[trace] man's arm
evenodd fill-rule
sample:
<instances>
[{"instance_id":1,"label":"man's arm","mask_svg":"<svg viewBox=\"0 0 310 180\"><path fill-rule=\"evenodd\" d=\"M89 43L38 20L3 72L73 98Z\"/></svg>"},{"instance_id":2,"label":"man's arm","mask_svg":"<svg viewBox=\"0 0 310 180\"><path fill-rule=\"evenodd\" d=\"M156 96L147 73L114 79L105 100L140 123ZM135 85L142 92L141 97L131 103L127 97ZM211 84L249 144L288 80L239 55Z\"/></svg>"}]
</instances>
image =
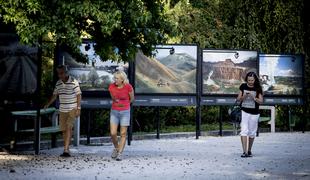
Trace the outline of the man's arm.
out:
<instances>
[{"instance_id":1,"label":"man's arm","mask_svg":"<svg viewBox=\"0 0 310 180\"><path fill-rule=\"evenodd\" d=\"M51 98L50 98L48 102L44 107L44 108L48 108L57 98L58 95L57 94L53 94Z\"/></svg>"},{"instance_id":2,"label":"man's arm","mask_svg":"<svg viewBox=\"0 0 310 180\"><path fill-rule=\"evenodd\" d=\"M81 112L81 94L78 94L77 97L77 111L76 116L80 116Z\"/></svg>"},{"instance_id":3,"label":"man's arm","mask_svg":"<svg viewBox=\"0 0 310 180\"><path fill-rule=\"evenodd\" d=\"M77 107L80 108L81 106L81 94L78 94L77 97Z\"/></svg>"}]
</instances>

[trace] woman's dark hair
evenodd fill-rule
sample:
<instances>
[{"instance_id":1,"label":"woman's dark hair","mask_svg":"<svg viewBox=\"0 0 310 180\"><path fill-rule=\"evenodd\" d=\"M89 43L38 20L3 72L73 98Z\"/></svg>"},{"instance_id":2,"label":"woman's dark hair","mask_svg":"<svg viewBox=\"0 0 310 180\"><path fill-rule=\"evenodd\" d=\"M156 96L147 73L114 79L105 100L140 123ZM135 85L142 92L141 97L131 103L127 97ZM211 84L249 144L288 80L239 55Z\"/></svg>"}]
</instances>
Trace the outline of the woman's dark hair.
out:
<instances>
[{"instance_id":1,"label":"woman's dark hair","mask_svg":"<svg viewBox=\"0 0 310 180\"><path fill-rule=\"evenodd\" d=\"M254 72L248 72L246 75L245 79L246 83L248 81L248 77L254 77L254 87L257 93L257 95L259 94L263 94L262 87L260 83L260 81L256 73Z\"/></svg>"}]
</instances>

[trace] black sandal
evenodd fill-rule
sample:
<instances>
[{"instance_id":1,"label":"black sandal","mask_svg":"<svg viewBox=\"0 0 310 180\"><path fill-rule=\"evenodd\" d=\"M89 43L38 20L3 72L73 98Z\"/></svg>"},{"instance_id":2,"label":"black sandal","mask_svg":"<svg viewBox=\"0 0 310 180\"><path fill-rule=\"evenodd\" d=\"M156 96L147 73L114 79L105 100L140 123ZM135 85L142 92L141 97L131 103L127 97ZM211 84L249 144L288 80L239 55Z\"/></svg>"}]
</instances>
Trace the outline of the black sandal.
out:
<instances>
[{"instance_id":1,"label":"black sandal","mask_svg":"<svg viewBox=\"0 0 310 180\"><path fill-rule=\"evenodd\" d=\"M241 156L242 158L246 158L250 156L246 153L243 153Z\"/></svg>"},{"instance_id":2,"label":"black sandal","mask_svg":"<svg viewBox=\"0 0 310 180\"><path fill-rule=\"evenodd\" d=\"M252 157L252 152L250 151L248 151L247 155L248 153L248 157Z\"/></svg>"},{"instance_id":3,"label":"black sandal","mask_svg":"<svg viewBox=\"0 0 310 180\"><path fill-rule=\"evenodd\" d=\"M70 153L68 152L62 152L64 153L59 156L63 157L71 157Z\"/></svg>"}]
</instances>

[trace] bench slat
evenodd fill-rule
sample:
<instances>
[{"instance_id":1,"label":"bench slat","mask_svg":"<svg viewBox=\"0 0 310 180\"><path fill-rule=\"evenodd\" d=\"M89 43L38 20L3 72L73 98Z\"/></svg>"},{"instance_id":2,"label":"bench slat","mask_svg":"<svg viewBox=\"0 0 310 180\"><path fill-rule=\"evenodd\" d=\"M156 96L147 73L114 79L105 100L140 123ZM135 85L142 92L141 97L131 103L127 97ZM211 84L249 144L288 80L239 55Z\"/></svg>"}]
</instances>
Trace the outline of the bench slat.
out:
<instances>
[{"instance_id":1,"label":"bench slat","mask_svg":"<svg viewBox=\"0 0 310 180\"><path fill-rule=\"evenodd\" d=\"M56 126L54 127L46 127L40 128L40 132L41 134L45 134L52 133L61 132L60 128L58 127L60 126ZM31 133L29 132L34 132L34 129L27 129L23 130L19 130L18 132L27 132Z\"/></svg>"},{"instance_id":2,"label":"bench slat","mask_svg":"<svg viewBox=\"0 0 310 180\"><path fill-rule=\"evenodd\" d=\"M37 116L37 111L35 110L29 110L27 111L14 111L10 112L13 114L11 115L18 116ZM41 115L48 114L56 111L56 108L52 107L51 108L41 109L40 112Z\"/></svg>"},{"instance_id":3,"label":"bench slat","mask_svg":"<svg viewBox=\"0 0 310 180\"><path fill-rule=\"evenodd\" d=\"M272 120L271 119L270 117L260 117L259 120L259 122L268 121Z\"/></svg>"}]
</instances>

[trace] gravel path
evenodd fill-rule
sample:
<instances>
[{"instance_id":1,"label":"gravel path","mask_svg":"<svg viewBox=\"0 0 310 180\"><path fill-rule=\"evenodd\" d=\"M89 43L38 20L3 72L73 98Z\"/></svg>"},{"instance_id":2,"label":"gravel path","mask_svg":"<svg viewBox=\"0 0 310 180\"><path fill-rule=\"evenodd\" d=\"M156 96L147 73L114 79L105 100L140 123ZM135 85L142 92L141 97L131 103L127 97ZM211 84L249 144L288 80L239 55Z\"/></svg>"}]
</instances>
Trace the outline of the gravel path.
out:
<instances>
[{"instance_id":1,"label":"gravel path","mask_svg":"<svg viewBox=\"0 0 310 180\"><path fill-rule=\"evenodd\" d=\"M132 146L126 146L122 162L113 161L110 157L112 149L111 143L103 146L80 146L77 148L72 148L72 158L60 158L59 156L62 152L62 148L56 148L48 150L43 150L41 154L37 156L31 154L34 152L12 155L13 154L0 153L0 180L15 179L92 179L161 179L260 179L310 179L310 133L261 133L254 143L253 152L254 156L251 158L240 158L241 152L241 146L239 136L217 137L200 137L199 141L194 138L150 140L132 141Z\"/></svg>"}]
</instances>

